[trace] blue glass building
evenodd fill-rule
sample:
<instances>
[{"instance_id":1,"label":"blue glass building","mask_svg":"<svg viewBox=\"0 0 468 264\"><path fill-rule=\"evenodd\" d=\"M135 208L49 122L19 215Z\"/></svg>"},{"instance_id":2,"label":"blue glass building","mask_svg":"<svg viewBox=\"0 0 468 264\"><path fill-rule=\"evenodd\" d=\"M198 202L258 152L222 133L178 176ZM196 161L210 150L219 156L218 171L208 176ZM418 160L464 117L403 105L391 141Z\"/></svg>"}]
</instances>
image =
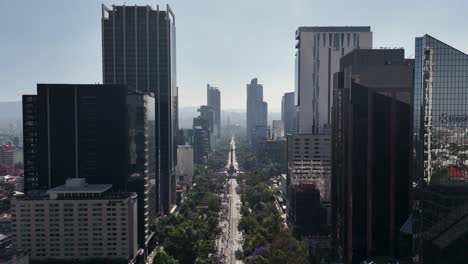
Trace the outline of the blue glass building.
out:
<instances>
[{"instance_id":1,"label":"blue glass building","mask_svg":"<svg viewBox=\"0 0 468 264\"><path fill-rule=\"evenodd\" d=\"M414 256L417 263L464 263L468 257L466 246L468 242L468 55L428 35L416 38L413 119L413 157L414 213L413 217L414 249Z\"/></svg>"}]
</instances>

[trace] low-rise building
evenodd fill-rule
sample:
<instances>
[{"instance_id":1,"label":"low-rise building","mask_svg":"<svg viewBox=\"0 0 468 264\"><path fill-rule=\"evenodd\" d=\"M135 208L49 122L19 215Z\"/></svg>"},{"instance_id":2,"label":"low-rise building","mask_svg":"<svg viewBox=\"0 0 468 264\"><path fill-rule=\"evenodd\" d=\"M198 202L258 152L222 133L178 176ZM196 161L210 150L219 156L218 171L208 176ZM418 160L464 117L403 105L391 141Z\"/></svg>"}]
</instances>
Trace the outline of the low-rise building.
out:
<instances>
[{"instance_id":1,"label":"low-rise building","mask_svg":"<svg viewBox=\"0 0 468 264\"><path fill-rule=\"evenodd\" d=\"M7 166L14 166L14 165L19 163L23 163L23 149L13 145L1 145L0 148L0 165Z\"/></svg>"},{"instance_id":2,"label":"low-rise building","mask_svg":"<svg viewBox=\"0 0 468 264\"><path fill-rule=\"evenodd\" d=\"M137 216L137 193L111 192L112 184L87 184L85 179L74 178L67 180L66 184L51 189L44 195L24 195L13 198L11 203L12 221L12 231L15 245L17 249L29 250L31 261L95 261L99 264L99 259L114 260L128 260L137 255L138 247Z\"/></svg>"}]
</instances>

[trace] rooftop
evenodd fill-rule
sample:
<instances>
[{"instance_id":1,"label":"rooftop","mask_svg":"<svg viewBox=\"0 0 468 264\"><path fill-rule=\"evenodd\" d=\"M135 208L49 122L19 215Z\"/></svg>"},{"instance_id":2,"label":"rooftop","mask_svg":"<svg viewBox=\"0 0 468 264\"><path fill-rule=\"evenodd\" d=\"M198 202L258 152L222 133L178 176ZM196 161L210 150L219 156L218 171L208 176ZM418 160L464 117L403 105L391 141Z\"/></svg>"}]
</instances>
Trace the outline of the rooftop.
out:
<instances>
[{"instance_id":1,"label":"rooftop","mask_svg":"<svg viewBox=\"0 0 468 264\"><path fill-rule=\"evenodd\" d=\"M133 192L113 192L109 191L99 195L88 195L81 197L76 197L75 195L61 196L55 199L51 199L50 195L41 194L25 195L19 195L14 197L15 200L20 201L36 201L59 200L67 200L76 201L99 200L120 200L130 198L136 198L137 194Z\"/></svg>"},{"instance_id":2,"label":"rooftop","mask_svg":"<svg viewBox=\"0 0 468 264\"><path fill-rule=\"evenodd\" d=\"M65 185L58 186L47 191L48 194L71 193L102 193L112 188L112 184L90 184L86 183L85 179L81 178L73 178L67 180Z\"/></svg>"},{"instance_id":3,"label":"rooftop","mask_svg":"<svg viewBox=\"0 0 468 264\"><path fill-rule=\"evenodd\" d=\"M298 28L298 32L371 32L371 30L370 26L314 26L312 27L300 27Z\"/></svg>"}]
</instances>

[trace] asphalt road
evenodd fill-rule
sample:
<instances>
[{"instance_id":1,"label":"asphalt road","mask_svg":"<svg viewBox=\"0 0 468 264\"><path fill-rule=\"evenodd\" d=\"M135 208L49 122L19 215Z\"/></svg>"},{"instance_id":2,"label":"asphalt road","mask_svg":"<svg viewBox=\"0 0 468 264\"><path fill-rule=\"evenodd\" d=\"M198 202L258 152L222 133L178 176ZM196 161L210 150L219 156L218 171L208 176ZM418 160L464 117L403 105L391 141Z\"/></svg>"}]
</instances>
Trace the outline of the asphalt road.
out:
<instances>
[{"instance_id":1,"label":"asphalt road","mask_svg":"<svg viewBox=\"0 0 468 264\"><path fill-rule=\"evenodd\" d=\"M221 195L222 201L222 207L220 215L220 227L222 228L222 232L217 241L217 245L221 263L238 264L243 262L239 260L236 260L235 253L238 250L242 248L242 235L238 230L238 225L240 218L240 209L241 203L240 196L236 193L236 188L238 185L236 179L230 178L225 187L225 193ZM231 146L233 149L233 164L236 170L238 169L235 152L235 141L233 137L231 140ZM231 158L229 154L227 169L229 168Z\"/></svg>"}]
</instances>

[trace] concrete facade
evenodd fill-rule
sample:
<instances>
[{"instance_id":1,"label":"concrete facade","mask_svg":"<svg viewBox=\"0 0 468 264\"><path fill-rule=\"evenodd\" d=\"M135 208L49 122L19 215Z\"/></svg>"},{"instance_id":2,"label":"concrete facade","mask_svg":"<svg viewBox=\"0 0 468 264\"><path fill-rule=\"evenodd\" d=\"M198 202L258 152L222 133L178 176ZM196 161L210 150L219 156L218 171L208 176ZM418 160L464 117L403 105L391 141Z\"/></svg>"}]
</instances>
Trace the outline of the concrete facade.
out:
<instances>
[{"instance_id":1,"label":"concrete facade","mask_svg":"<svg viewBox=\"0 0 468 264\"><path fill-rule=\"evenodd\" d=\"M331 121L331 108L333 100L333 74L339 71L339 65L341 57L353 50L363 48L367 49L372 48L372 33L369 27L299 27L296 33L296 73L295 102L298 108L298 133L303 134L318 134L329 133Z\"/></svg>"},{"instance_id":2,"label":"concrete facade","mask_svg":"<svg viewBox=\"0 0 468 264\"><path fill-rule=\"evenodd\" d=\"M309 184L315 185L320 192L321 201L327 202L330 201L331 160L331 139L330 135L296 134L298 135L289 135L287 139L288 169L288 175L290 186Z\"/></svg>"},{"instance_id":3,"label":"concrete facade","mask_svg":"<svg viewBox=\"0 0 468 264\"><path fill-rule=\"evenodd\" d=\"M17 248L30 251L30 257L32 261L60 260L64 261L71 260L92 260L97 259L116 260L120 259L127 260L137 255L138 248L137 215L137 193L115 193L108 191L113 187L109 184L98 184L94 185L88 184L82 179L76 178L68 180L66 184L49 190L46 195L36 196L17 196L12 201L12 232L14 236L14 243Z\"/></svg>"}]
</instances>

